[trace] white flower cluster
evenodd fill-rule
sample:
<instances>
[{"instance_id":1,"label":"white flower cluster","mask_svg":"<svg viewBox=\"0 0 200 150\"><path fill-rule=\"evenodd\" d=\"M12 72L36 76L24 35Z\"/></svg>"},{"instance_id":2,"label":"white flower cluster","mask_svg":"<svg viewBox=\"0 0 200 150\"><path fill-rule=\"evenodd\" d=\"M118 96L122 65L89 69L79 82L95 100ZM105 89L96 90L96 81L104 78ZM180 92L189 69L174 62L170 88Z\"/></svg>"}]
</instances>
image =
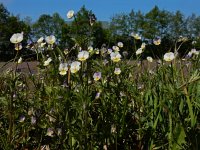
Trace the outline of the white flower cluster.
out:
<instances>
[{"instance_id":1,"label":"white flower cluster","mask_svg":"<svg viewBox=\"0 0 200 150\"><path fill-rule=\"evenodd\" d=\"M10 42L14 44L15 44L15 50L17 50L17 51L22 49L22 44L21 43L23 39L23 32L19 33L17 33L13 34L11 38L10 37Z\"/></svg>"},{"instance_id":2,"label":"white flower cluster","mask_svg":"<svg viewBox=\"0 0 200 150\"><path fill-rule=\"evenodd\" d=\"M192 50L188 53L188 57L192 57L194 55L199 55L199 51L198 51L195 49L190 49Z\"/></svg>"}]
</instances>

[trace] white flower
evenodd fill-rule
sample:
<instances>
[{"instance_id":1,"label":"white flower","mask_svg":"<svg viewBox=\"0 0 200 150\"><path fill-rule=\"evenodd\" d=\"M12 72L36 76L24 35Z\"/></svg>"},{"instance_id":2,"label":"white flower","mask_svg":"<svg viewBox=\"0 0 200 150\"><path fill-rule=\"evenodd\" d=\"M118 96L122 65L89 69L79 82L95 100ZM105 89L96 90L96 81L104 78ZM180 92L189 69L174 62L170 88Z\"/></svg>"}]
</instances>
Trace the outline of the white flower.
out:
<instances>
[{"instance_id":1,"label":"white flower","mask_svg":"<svg viewBox=\"0 0 200 150\"><path fill-rule=\"evenodd\" d=\"M107 52L109 54L113 53L112 52L112 49L108 49Z\"/></svg>"},{"instance_id":2,"label":"white flower","mask_svg":"<svg viewBox=\"0 0 200 150\"><path fill-rule=\"evenodd\" d=\"M116 133L116 127L117 126L113 125L111 127L111 133Z\"/></svg>"},{"instance_id":3,"label":"white flower","mask_svg":"<svg viewBox=\"0 0 200 150\"><path fill-rule=\"evenodd\" d=\"M99 49L96 48L95 50L95 54L99 54Z\"/></svg>"},{"instance_id":4,"label":"white flower","mask_svg":"<svg viewBox=\"0 0 200 150\"><path fill-rule=\"evenodd\" d=\"M66 50L65 48L64 53L66 56L69 52L69 50L67 49Z\"/></svg>"},{"instance_id":5,"label":"white flower","mask_svg":"<svg viewBox=\"0 0 200 150\"><path fill-rule=\"evenodd\" d=\"M97 72L95 73L94 73L93 77L95 81L97 81L101 79L101 72Z\"/></svg>"},{"instance_id":6,"label":"white flower","mask_svg":"<svg viewBox=\"0 0 200 150\"><path fill-rule=\"evenodd\" d=\"M15 35L14 33L10 39L10 42L15 44L20 43L23 39L23 33L16 33Z\"/></svg>"},{"instance_id":7,"label":"white flower","mask_svg":"<svg viewBox=\"0 0 200 150\"><path fill-rule=\"evenodd\" d=\"M121 51L120 50L118 46L113 46L112 48L113 50L119 52L117 51Z\"/></svg>"},{"instance_id":8,"label":"white flower","mask_svg":"<svg viewBox=\"0 0 200 150\"><path fill-rule=\"evenodd\" d=\"M142 50L144 49L140 48L136 51L136 55L138 55L142 53L144 51Z\"/></svg>"},{"instance_id":9,"label":"white flower","mask_svg":"<svg viewBox=\"0 0 200 150\"><path fill-rule=\"evenodd\" d=\"M144 43L142 43L141 47L143 50L146 46L146 44Z\"/></svg>"},{"instance_id":10,"label":"white flower","mask_svg":"<svg viewBox=\"0 0 200 150\"><path fill-rule=\"evenodd\" d=\"M50 122L55 122L57 120L51 115L46 114L46 117L48 117Z\"/></svg>"},{"instance_id":11,"label":"white flower","mask_svg":"<svg viewBox=\"0 0 200 150\"><path fill-rule=\"evenodd\" d=\"M56 119L53 117L49 115L48 118L49 116L49 121L52 122L56 122Z\"/></svg>"},{"instance_id":12,"label":"white flower","mask_svg":"<svg viewBox=\"0 0 200 150\"><path fill-rule=\"evenodd\" d=\"M164 60L167 61L171 61L176 58L175 57L175 56L173 52L168 52L170 53L166 53L164 56Z\"/></svg>"},{"instance_id":13,"label":"white flower","mask_svg":"<svg viewBox=\"0 0 200 150\"><path fill-rule=\"evenodd\" d=\"M191 51L187 54L187 58L188 56L189 58L192 56L192 52Z\"/></svg>"},{"instance_id":14,"label":"white flower","mask_svg":"<svg viewBox=\"0 0 200 150\"><path fill-rule=\"evenodd\" d=\"M68 70L68 64L66 63L61 63L59 66L59 74L62 75L66 75L66 74Z\"/></svg>"},{"instance_id":15,"label":"white flower","mask_svg":"<svg viewBox=\"0 0 200 150\"><path fill-rule=\"evenodd\" d=\"M154 45L160 45L161 43L161 39L154 39L153 41Z\"/></svg>"},{"instance_id":16,"label":"white flower","mask_svg":"<svg viewBox=\"0 0 200 150\"><path fill-rule=\"evenodd\" d=\"M47 131L47 135L51 137L53 137L54 132L53 128L48 128Z\"/></svg>"},{"instance_id":17,"label":"white flower","mask_svg":"<svg viewBox=\"0 0 200 150\"><path fill-rule=\"evenodd\" d=\"M191 49L191 51L190 51L192 54L196 52L196 49Z\"/></svg>"},{"instance_id":18,"label":"white flower","mask_svg":"<svg viewBox=\"0 0 200 150\"><path fill-rule=\"evenodd\" d=\"M148 63L149 62L153 62L153 58L149 56L147 58Z\"/></svg>"},{"instance_id":19,"label":"white flower","mask_svg":"<svg viewBox=\"0 0 200 150\"><path fill-rule=\"evenodd\" d=\"M78 56L78 60L83 61L84 61L89 58L89 52L85 51L80 51L82 52L79 52Z\"/></svg>"},{"instance_id":20,"label":"white flower","mask_svg":"<svg viewBox=\"0 0 200 150\"><path fill-rule=\"evenodd\" d=\"M141 38L141 36L139 34L135 33L131 33L131 36L135 38L136 40L140 40Z\"/></svg>"},{"instance_id":21,"label":"white flower","mask_svg":"<svg viewBox=\"0 0 200 150\"><path fill-rule=\"evenodd\" d=\"M45 38L41 37L37 40L37 43L42 43L44 39Z\"/></svg>"},{"instance_id":22,"label":"white flower","mask_svg":"<svg viewBox=\"0 0 200 150\"><path fill-rule=\"evenodd\" d=\"M53 59L49 58L45 61L44 62L43 66L48 66L49 64L52 60Z\"/></svg>"},{"instance_id":23,"label":"white flower","mask_svg":"<svg viewBox=\"0 0 200 150\"><path fill-rule=\"evenodd\" d=\"M113 52L109 55L111 56L111 60L114 62L119 62L121 60L121 56L119 52Z\"/></svg>"},{"instance_id":24,"label":"white flower","mask_svg":"<svg viewBox=\"0 0 200 150\"><path fill-rule=\"evenodd\" d=\"M197 42L198 41L192 41L192 43L194 46Z\"/></svg>"},{"instance_id":25,"label":"white flower","mask_svg":"<svg viewBox=\"0 0 200 150\"><path fill-rule=\"evenodd\" d=\"M119 68L115 68L114 72L117 76L118 75L121 73L121 69Z\"/></svg>"},{"instance_id":26,"label":"white flower","mask_svg":"<svg viewBox=\"0 0 200 150\"><path fill-rule=\"evenodd\" d=\"M17 62L18 64L22 63L22 57L20 57Z\"/></svg>"},{"instance_id":27,"label":"white flower","mask_svg":"<svg viewBox=\"0 0 200 150\"><path fill-rule=\"evenodd\" d=\"M34 112L33 108L30 108L28 111L28 115L31 116L31 115L35 115L35 110Z\"/></svg>"},{"instance_id":28,"label":"white flower","mask_svg":"<svg viewBox=\"0 0 200 150\"><path fill-rule=\"evenodd\" d=\"M39 48L43 48L46 44L46 42L41 42L43 43L39 43Z\"/></svg>"},{"instance_id":29,"label":"white flower","mask_svg":"<svg viewBox=\"0 0 200 150\"><path fill-rule=\"evenodd\" d=\"M51 36L47 36L45 39L47 43L52 45L53 44L55 43L56 39L54 35L49 35Z\"/></svg>"},{"instance_id":30,"label":"white flower","mask_svg":"<svg viewBox=\"0 0 200 150\"><path fill-rule=\"evenodd\" d=\"M35 124L36 122L36 117L32 116L31 119L31 124Z\"/></svg>"},{"instance_id":31,"label":"white flower","mask_svg":"<svg viewBox=\"0 0 200 150\"><path fill-rule=\"evenodd\" d=\"M29 49L31 48L30 43L26 45L26 48Z\"/></svg>"},{"instance_id":32,"label":"white flower","mask_svg":"<svg viewBox=\"0 0 200 150\"><path fill-rule=\"evenodd\" d=\"M75 73L80 70L81 66L80 68L81 63L77 61L75 61L71 63L71 65L70 69L71 73Z\"/></svg>"},{"instance_id":33,"label":"white flower","mask_svg":"<svg viewBox=\"0 0 200 150\"><path fill-rule=\"evenodd\" d=\"M25 116L23 114L21 117L20 115L19 122L24 122L25 118Z\"/></svg>"},{"instance_id":34,"label":"white flower","mask_svg":"<svg viewBox=\"0 0 200 150\"><path fill-rule=\"evenodd\" d=\"M194 53L192 54L199 55L199 51L197 51Z\"/></svg>"},{"instance_id":35,"label":"white flower","mask_svg":"<svg viewBox=\"0 0 200 150\"><path fill-rule=\"evenodd\" d=\"M91 46L88 47L88 51L90 54L93 50L93 47Z\"/></svg>"},{"instance_id":36,"label":"white flower","mask_svg":"<svg viewBox=\"0 0 200 150\"><path fill-rule=\"evenodd\" d=\"M15 50L17 50L17 51L22 49L22 44L20 42L19 44L15 44Z\"/></svg>"},{"instance_id":37,"label":"white flower","mask_svg":"<svg viewBox=\"0 0 200 150\"><path fill-rule=\"evenodd\" d=\"M195 54L193 55L198 55L199 53L200 52L195 49L191 49L190 53L192 54L190 55Z\"/></svg>"},{"instance_id":38,"label":"white flower","mask_svg":"<svg viewBox=\"0 0 200 150\"><path fill-rule=\"evenodd\" d=\"M75 11L72 10L68 11L67 16L68 19L70 19L74 16L74 12Z\"/></svg>"},{"instance_id":39,"label":"white flower","mask_svg":"<svg viewBox=\"0 0 200 150\"><path fill-rule=\"evenodd\" d=\"M118 44L118 47L122 48L123 47L123 43L122 42L118 42L117 46Z\"/></svg>"},{"instance_id":40,"label":"white flower","mask_svg":"<svg viewBox=\"0 0 200 150\"><path fill-rule=\"evenodd\" d=\"M101 93L99 92L97 93L96 94L95 99L98 99L99 98Z\"/></svg>"}]
</instances>

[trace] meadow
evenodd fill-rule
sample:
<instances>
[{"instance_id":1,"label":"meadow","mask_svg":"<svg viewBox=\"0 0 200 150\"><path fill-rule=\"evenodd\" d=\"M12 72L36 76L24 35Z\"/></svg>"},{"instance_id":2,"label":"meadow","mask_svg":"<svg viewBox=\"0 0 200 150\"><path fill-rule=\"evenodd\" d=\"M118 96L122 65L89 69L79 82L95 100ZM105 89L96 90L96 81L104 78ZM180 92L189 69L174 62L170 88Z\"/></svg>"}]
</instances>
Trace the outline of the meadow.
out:
<instances>
[{"instance_id":1,"label":"meadow","mask_svg":"<svg viewBox=\"0 0 200 150\"><path fill-rule=\"evenodd\" d=\"M100 49L90 46L86 49L82 49L77 42L72 48L65 50L59 49L56 43L56 37L53 35L42 37L33 43L31 48L35 53L37 57L36 62L27 62L20 54L22 47L23 33L14 33L10 40L17 52L15 58L9 62L0 64L1 68L0 81L0 148L5 150L18 149L29 150L33 149L50 150L48 149L57 150L64 149L97 150L101 149L108 150L145 150L168 149L177 150L185 149L198 150L200 141L200 56L198 50L193 49L183 58L179 57L179 48L167 52L160 60L149 56L144 59L141 56L145 50L146 44L144 43L133 52L136 58L131 57L127 58L127 54L123 50L124 45L120 41L110 48L104 47ZM133 41L141 40L141 36L132 32L131 37ZM155 39L152 44L159 46L163 39ZM68 12L68 18L73 17L73 12ZM181 44L185 40L179 41Z\"/></svg>"}]
</instances>

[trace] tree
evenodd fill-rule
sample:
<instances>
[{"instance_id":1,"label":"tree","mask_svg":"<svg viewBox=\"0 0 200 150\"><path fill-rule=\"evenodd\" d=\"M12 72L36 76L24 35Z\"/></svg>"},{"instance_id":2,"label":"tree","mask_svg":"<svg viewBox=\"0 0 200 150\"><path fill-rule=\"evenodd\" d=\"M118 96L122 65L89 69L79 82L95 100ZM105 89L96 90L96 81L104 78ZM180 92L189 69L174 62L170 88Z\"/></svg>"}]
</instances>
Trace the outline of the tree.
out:
<instances>
[{"instance_id":1,"label":"tree","mask_svg":"<svg viewBox=\"0 0 200 150\"><path fill-rule=\"evenodd\" d=\"M176 13L171 17L170 30L170 34L171 38L176 39L180 38L178 37L181 36L187 36L188 34L187 29L186 20L184 16L180 11L176 11Z\"/></svg>"},{"instance_id":2,"label":"tree","mask_svg":"<svg viewBox=\"0 0 200 150\"><path fill-rule=\"evenodd\" d=\"M7 19L8 19L10 14L6 8L5 8L3 4L0 4L0 22L2 26L2 23L6 23Z\"/></svg>"},{"instance_id":3,"label":"tree","mask_svg":"<svg viewBox=\"0 0 200 150\"><path fill-rule=\"evenodd\" d=\"M65 22L64 21L60 16L58 13L54 13L51 17L51 15L44 14L40 16L38 20L34 23L32 27L33 39L37 39L41 37L49 36L50 35L54 35L57 39L57 41L60 41L62 34L62 26L63 26Z\"/></svg>"},{"instance_id":4,"label":"tree","mask_svg":"<svg viewBox=\"0 0 200 150\"><path fill-rule=\"evenodd\" d=\"M2 5L4 4L0 4L0 50L1 60L4 53L5 55L5 49L8 48L9 42L7 39L8 37L7 33L5 31L7 27L7 26L4 25L8 22L9 15L10 15L6 8Z\"/></svg>"},{"instance_id":5,"label":"tree","mask_svg":"<svg viewBox=\"0 0 200 150\"><path fill-rule=\"evenodd\" d=\"M144 23L142 27L143 31L143 35L144 37L149 39L153 39L157 37L161 37L161 38L167 35L168 33L169 26L171 15L168 11L162 10L160 10L156 5L154 8L147 13L144 17L145 22Z\"/></svg>"},{"instance_id":6,"label":"tree","mask_svg":"<svg viewBox=\"0 0 200 150\"><path fill-rule=\"evenodd\" d=\"M25 22L19 20L19 18L14 16L10 16L10 14L7 10L3 5L4 4L0 4L0 40L0 59L3 60L8 60L14 57L15 56L15 52L14 47L12 43L10 43L10 36L11 38L12 34L17 33L24 32L24 39L22 44L25 45L27 38L28 35L30 31L30 27L24 23ZM22 50L21 53L24 53Z\"/></svg>"},{"instance_id":7,"label":"tree","mask_svg":"<svg viewBox=\"0 0 200 150\"><path fill-rule=\"evenodd\" d=\"M112 18L110 28L113 33L113 34L118 35L128 35L130 34L129 29L130 28L128 23L128 19L129 19L127 15L123 13L119 14L116 15Z\"/></svg>"},{"instance_id":8,"label":"tree","mask_svg":"<svg viewBox=\"0 0 200 150\"><path fill-rule=\"evenodd\" d=\"M197 15L193 14L186 19L187 29L190 34L190 36L191 38L198 37L200 36L200 16L195 16Z\"/></svg>"},{"instance_id":9,"label":"tree","mask_svg":"<svg viewBox=\"0 0 200 150\"><path fill-rule=\"evenodd\" d=\"M137 33L142 31L143 30L142 27L144 23L144 16L142 12L141 11L135 12L133 10L128 14L129 18L128 20L129 24L128 22L129 26L129 30L131 30L128 32L133 32Z\"/></svg>"},{"instance_id":10,"label":"tree","mask_svg":"<svg viewBox=\"0 0 200 150\"><path fill-rule=\"evenodd\" d=\"M69 33L74 39L79 46L83 49L87 49L89 45L90 46L99 47L104 43L106 42L106 39L105 39L107 32L102 28L102 24L96 20L96 17L91 10L87 10L84 5L80 10L76 13L75 18L71 23L69 28L70 32Z\"/></svg>"}]
</instances>

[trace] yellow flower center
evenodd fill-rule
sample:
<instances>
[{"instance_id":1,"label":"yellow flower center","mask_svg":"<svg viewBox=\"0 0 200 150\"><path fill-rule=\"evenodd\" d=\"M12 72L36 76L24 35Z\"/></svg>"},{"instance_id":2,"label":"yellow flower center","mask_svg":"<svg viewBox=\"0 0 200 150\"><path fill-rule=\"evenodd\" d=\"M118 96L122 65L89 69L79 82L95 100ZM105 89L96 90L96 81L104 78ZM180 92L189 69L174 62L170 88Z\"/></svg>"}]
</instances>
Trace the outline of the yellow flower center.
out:
<instances>
[{"instance_id":1,"label":"yellow flower center","mask_svg":"<svg viewBox=\"0 0 200 150\"><path fill-rule=\"evenodd\" d=\"M121 60L119 59L121 58L115 57L113 58L113 62L117 62Z\"/></svg>"},{"instance_id":2,"label":"yellow flower center","mask_svg":"<svg viewBox=\"0 0 200 150\"><path fill-rule=\"evenodd\" d=\"M63 69L60 71L60 75L66 75L67 71L66 73L66 70Z\"/></svg>"}]
</instances>

